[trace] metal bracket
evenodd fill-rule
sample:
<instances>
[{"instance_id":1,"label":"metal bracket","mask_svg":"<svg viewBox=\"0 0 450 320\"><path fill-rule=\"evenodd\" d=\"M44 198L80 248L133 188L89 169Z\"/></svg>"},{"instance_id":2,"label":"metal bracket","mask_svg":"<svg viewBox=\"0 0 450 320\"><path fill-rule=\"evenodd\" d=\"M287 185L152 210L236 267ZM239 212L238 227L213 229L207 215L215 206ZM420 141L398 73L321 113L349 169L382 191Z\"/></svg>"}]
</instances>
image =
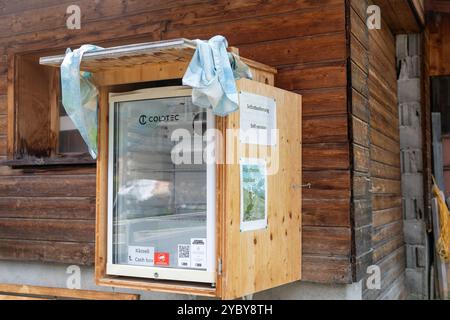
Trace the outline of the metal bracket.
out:
<instances>
[{"instance_id":1,"label":"metal bracket","mask_svg":"<svg viewBox=\"0 0 450 320\"><path fill-rule=\"evenodd\" d=\"M220 257L218 260L218 268L217 266L218 272L217 270L219 276L220 275L222 274L222 260Z\"/></svg>"},{"instance_id":2,"label":"metal bracket","mask_svg":"<svg viewBox=\"0 0 450 320\"><path fill-rule=\"evenodd\" d=\"M308 184L299 185L295 185L295 184L291 186L294 189L300 189L305 188L310 189L312 188L312 184L310 183L306 183Z\"/></svg>"}]
</instances>

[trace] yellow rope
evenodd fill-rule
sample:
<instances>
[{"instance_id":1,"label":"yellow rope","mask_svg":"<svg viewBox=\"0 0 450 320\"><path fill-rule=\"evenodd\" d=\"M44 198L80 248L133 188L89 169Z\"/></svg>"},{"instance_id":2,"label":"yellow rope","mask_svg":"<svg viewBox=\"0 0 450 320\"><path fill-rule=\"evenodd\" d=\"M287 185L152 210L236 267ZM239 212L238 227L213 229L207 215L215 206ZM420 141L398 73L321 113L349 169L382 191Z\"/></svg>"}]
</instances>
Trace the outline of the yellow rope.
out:
<instances>
[{"instance_id":1,"label":"yellow rope","mask_svg":"<svg viewBox=\"0 0 450 320\"><path fill-rule=\"evenodd\" d=\"M450 213L440 190L435 181L434 177L432 177L433 181L433 187L432 191L436 198L438 203L439 211L439 220L440 236L436 244L436 250L442 260L446 262L450 262Z\"/></svg>"}]
</instances>

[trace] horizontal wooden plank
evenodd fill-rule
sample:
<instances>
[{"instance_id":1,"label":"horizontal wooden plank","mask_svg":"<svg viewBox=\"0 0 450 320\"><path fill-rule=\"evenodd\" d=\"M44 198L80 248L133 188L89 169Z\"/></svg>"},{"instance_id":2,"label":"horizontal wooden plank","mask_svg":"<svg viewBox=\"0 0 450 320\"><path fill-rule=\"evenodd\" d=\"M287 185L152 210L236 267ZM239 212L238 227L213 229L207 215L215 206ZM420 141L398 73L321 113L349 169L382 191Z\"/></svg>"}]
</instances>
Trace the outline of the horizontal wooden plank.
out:
<instances>
[{"instance_id":1,"label":"horizontal wooden plank","mask_svg":"<svg viewBox=\"0 0 450 320\"><path fill-rule=\"evenodd\" d=\"M96 169L95 164L91 165L79 165L73 164L60 166L36 165L19 168L15 168L8 166L0 166L0 176L52 176L56 175L61 176L63 175L68 176L87 175L91 176L96 174ZM6 161L6 158L3 160Z\"/></svg>"},{"instance_id":2,"label":"horizontal wooden plank","mask_svg":"<svg viewBox=\"0 0 450 320\"><path fill-rule=\"evenodd\" d=\"M370 163L370 158L369 149L365 147L356 144L352 144L353 156L353 168L355 171L368 173L369 169Z\"/></svg>"},{"instance_id":3,"label":"horizontal wooden plank","mask_svg":"<svg viewBox=\"0 0 450 320\"><path fill-rule=\"evenodd\" d=\"M21 1L9 2L11 1L4 2L0 8L0 15L5 16L12 13L16 13L26 11L33 11L39 8L47 8L58 4L69 3L71 2L68 0L30 0L26 1Z\"/></svg>"},{"instance_id":4,"label":"horizontal wooden plank","mask_svg":"<svg viewBox=\"0 0 450 320\"><path fill-rule=\"evenodd\" d=\"M346 48L345 33L335 33L335 34L315 36L287 39L239 46L240 54L244 57L266 64L273 67L280 67L285 65L302 64L315 62L334 61L344 61L346 57Z\"/></svg>"},{"instance_id":5,"label":"horizontal wooden plank","mask_svg":"<svg viewBox=\"0 0 450 320\"><path fill-rule=\"evenodd\" d=\"M401 194L401 181L384 179L372 177L372 193L386 194L390 194L397 195Z\"/></svg>"},{"instance_id":6,"label":"horizontal wooden plank","mask_svg":"<svg viewBox=\"0 0 450 320\"><path fill-rule=\"evenodd\" d=\"M90 220L67 220L45 219L22 219L0 218L0 239L40 240L45 241L78 242L95 242L95 223Z\"/></svg>"},{"instance_id":7,"label":"horizontal wooden plank","mask_svg":"<svg viewBox=\"0 0 450 320\"><path fill-rule=\"evenodd\" d=\"M366 0L351 0L350 3L351 7L363 22L367 20L367 13L368 1Z\"/></svg>"},{"instance_id":8,"label":"horizontal wooden plank","mask_svg":"<svg viewBox=\"0 0 450 320\"><path fill-rule=\"evenodd\" d=\"M103 0L99 2L94 2L86 0L78 0L83 13L83 22L87 24L100 20L125 19L129 16L138 13L145 14L152 21L159 20L168 21L167 31L175 29L183 30L195 25L207 26L218 21L231 22L235 20L272 14L279 15L300 9L307 11L314 11L323 7L344 6L337 0L321 0L313 2L305 0L290 1L282 0L275 4L270 2L258 0L253 1L235 1L231 3L224 1L218 1L214 2L198 0L194 1L178 0L152 1L152 5L139 1L118 2L114 0ZM67 17L64 14L68 5L61 0L61 4L51 6L53 10L48 10L44 5L34 8L30 5L23 5L24 11L21 11L23 18L14 20L7 16L3 25L8 25L14 22L14 28L9 32L22 33L31 30L35 32L60 27L65 27ZM55 15L59 10L62 15ZM40 22L36 16L42 17Z\"/></svg>"},{"instance_id":9,"label":"horizontal wooden plank","mask_svg":"<svg viewBox=\"0 0 450 320\"><path fill-rule=\"evenodd\" d=\"M368 75L369 63L369 58L367 50L356 37L352 34L351 37L351 58L354 63L364 72Z\"/></svg>"},{"instance_id":10,"label":"horizontal wooden plank","mask_svg":"<svg viewBox=\"0 0 450 320\"><path fill-rule=\"evenodd\" d=\"M351 78L352 88L364 97L368 98L369 96L368 79L368 74L359 68L360 67L353 62L351 64Z\"/></svg>"},{"instance_id":11,"label":"horizontal wooden plank","mask_svg":"<svg viewBox=\"0 0 450 320\"><path fill-rule=\"evenodd\" d=\"M305 90L301 90L295 91L302 95L303 103L303 108L302 113L303 117L321 116L342 115L347 114L347 96L346 87L340 88L323 89Z\"/></svg>"},{"instance_id":12,"label":"horizontal wooden plank","mask_svg":"<svg viewBox=\"0 0 450 320\"><path fill-rule=\"evenodd\" d=\"M94 243L81 243L65 242L43 241L13 240L3 239L0 242L0 260L29 261L48 262L69 264L92 265L94 261L94 257L95 247Z\"/></svg>"},{"instance_id":13,"label":"horizontal wooden plank","mask_svg":"<svg viewBox=\"0 0 450 320\"><path fill-rule=\"evenodd\" d=\"M397 86L397 74L396 61L395 56L387 57L379 52L382 50L377 46L373 46L369 52L369 56L370 66L371 70L374 74L381 75L380 79L388 86L392 87L394 90Z\"/></svg>"},{"instance_id":14,"label":"horizontal wooden plank","mask_svg":"<svg viewBox=\"0 0 450 320\"><path fill-rule=\"evenodd\" d=\"M371 174L373 177L390 179L395 180L400 180L401 178L401 169L398 167L396 167L388 165L375 161L371 161L370 164L370 170Z\"/></svg>"},{"instance_id":15,"label":"horizontal wooden plank","mask_svg":"<svg viewBox=\"0 0 450 320\"><path fill-rule=\"evenodd\" d=\"M377 76L370 72L368 83L369 94L370 96L370 101L375 100L380 104L387 110L389 110L393 118L398 117L397 92L396 88L390 88L381 83Z\"/></svg>"},{"instance_id":16,"label":"horizontal wooden plank","mask_svg":"<svg viewBox=\"0 0 450 320\"><path fill-rule=\"evenodd\" d=\"M366 25L366 19L362 18L359 12L358 13L358 9L351 5L350 12L350 21L349 23L351 27L351 35L358 40L364 48L368 49L369 47L369 34L368 29Z\"/></svg>"},{"instance_id":17,"label":"horizontal wooden plank","mask_svg":"<svg viewBox=\"0 0 450 320\"><path fill-rule=\"evenodd\" d=\"M391 208L377 211L373 211L373 227L375 228L379 227L383 225L389 224L393 222L398 221L402 219L402 211L401 207L397 207L395 208Z\"/></svg>"},{"instance_id":18,"label":"horizontal wooden plank","mask_svg":"<svg viewBox=\"0 0 450 320\"><path fill-rule=\"evenodd\" d=\"M349 169L349 147L347 143L321 143L319 144L304 144L302 150L302 164L304 170L322 170L326 169L330 170Z\"/></svg>"},{"instance_id":19,"label":"horizontal wooden plank","mask_svg":"<svg viewBox=\"0 0 450 320\"><path fill-rule=\"evenodd\" d=\"M220 30L220 34L225 36L232 46L240 46L244 44L269 41L274 40L323 34L345 31L345 12L343 4L335 0L333 4L321 7L319 15L317 10L309 10L304 6L295 11L295 5L292 6L292 11L285 13L278 13L276 9L261 16L260 11L265 9L263 3L260 8L256 9L251 19L244 20L242 15L239 20L228 21L227 11L223 11L221 19L215 20L202 18L204 19L193 24L192 19L174 18L163 35L167 39L183 37L193 39L208 39L217 34L217 30ZM209 17L211 13L205 11L205 17ZM213 14L218 9L212 9Z\"/></svg>"},{"instance_id":20,"label":"horizontal wooden plank","mask_svg":"<svg viewBox=\"0 0 450 320\"><path fill-rule=\"evenodd\" d=\"M349 257L331 257L316 255L310 255L304 254L302 258L302 281L309 281L321 283L340 283L345 284L352 283L351 263Z\"/></svg>"},{"instance_id":21,"label":"horizontal wooden plank","mask_svg":"<svg viewBox=\"0 0 450 320\"><path fill-rule=\"evenodd\" d=\"M293 91L313 89L326 88L345 87L347 83L346 66L345 62L334 62L323 65L303 65L287 68L283 68L279 69L275 79L277 86L286 90Z\"/></svg>"},{"instance_id":22,"label":"horizontal wooden plank","mask_svg":"<svg viewBox=\"0 0 450 320\"><path fill-rule=\"evenodd\" d=\"M55 198L43 197L0 197L0 218L53 219L63 219L67 221L72 219L79 220L95 220L95 198L65 198L59 197Z\"/></svg>"},{"instance_id":23,"label":"horizontal wooden plank","mask_svg":"<svg viewBox=\"0 0 450 320\"><path fill-rule=\"evenodd\" d=\"M78 175L76 176L62 175L56 176L24 176L16 177L4 176L0 177L0 194L4 197L10 196L14 197L19 195L23 197L40 197L44 196L53 197L90 197L95 196L95 188L96 184L95 175Z\"/></svg>"},{"instance_id":24,"label":"horizontal wooden plank","mask_svg":"<svg viewBox=\"0 0 450 320\"><path fill-rule=\"evenodd\" d=\"M386 106L381 104L375 99L370 99L369 103L370 107L371 117L371 123L372 127L383 133L395 141L399 141L399 127L398 112L394 115L390 112Z\"/></svg>"},{"instance_id":25,"label":"horizontal wooden plank","mask_svg":"<svg viewBox=\"0 0 450 320\"><path fill-rule=\"evenodd\" d=\"M372 249L372 227L371 225L367 225L359 228L355 228L354 231L354 252L353 254L357 257L361 257L365 255L371 251Z\"/></svg>"},{"instance_id":26,"label":"horizontal wooden plank","mask_svg":"<svg viewBox=\"0 0 450 320\"><path fill-rule=\"evenodd\" d=\"M354 171L353 174L353 178L352 185L353 195L354 199L367 199L369 195L370 189L370 178L368 174L369 173Z\"/></svg>"},{"instance_id":27,"label":"horizontal wooden plank","mask_svg":"<svg viewBox=\"0 0 450 320\"><path fill-rule=\"evenodd\" d=\"M389 151L383 149L377 146L372 144L370 148L370 151L371 159L378 162L391 166L395 167L400 168L400 154L398 153L393 153Z\"/></svg>"},{"instance_id":28,"label":"horizontal wooden plank","mask_svg":"<svg viewBox=\"0 0 450 320\"><path fill-rule=\"evenodd\" d=\"M335 227L319 227L303 226L302 231L302 250L304 254L334 255L343 256L350 256L351 252L351 228Z\"/></svg>"},{"instance_id":29,"label":"horizontal wooden plank","mask_svg":"<svg viewBox=\"0 0 450 320\"><path fill-rule=\"evenodd\" d=\"M13 300L11 301L24 300L22 301L29 300L49 300L45 298L30 297L26 296L8 295L0 294L0 301L6 301Z\"/></svg>"},{"instance_id":30,"label":"horizontal wooden plank","mask_svg":"<svg viewBox=\"0 0 450 320\"><path fill-rule=\"evenodd\" d=\"M304 184L311 183L311 189L307 188L303 189L303 199L349 199L350 195L350 171L326 170L321 171L303 171L303 178L302 180Z\"/></svg>"},{"instance_id":31,"label":"horizontal wooden plank","mask_svg":"<svg viewBox=\"0 0 450 320\"><path fill-rule=\"evenodd\" d=\"M302 226L313 226L346 227L350 227L350 199L304 199L302 202Z\"/></svg>"},{"instance_id":32,"label":"horizontal wooden plank","mask_svg":"<svg viewBox=\"0 0 450 320\"><path fill-rule=\"evenodd\" d=\"M382 243L393 236L391 235L402 234L403 232L403 221L396 221L389 224L374 228L373 232L372 233L372 242L374 247L376 247L381 243Z\"/></svg>"},{"instance_id":33,"label":"horizontal wooden plank","mask_svg":"<svg viewBox=\"0 0 450 320\"><path fill-rule=\"evenodd\" d=\"M331 143L348 142L348 120L347 116L334 116L332 117L319 117L307 118L303 117L303 122L302 126L303 132L303 144L326 143Z\"/></svg>"},{"instance_id":34,"label":"horizontal wooden plank","mask_svg":"<svg viewBox=\"0 0 450 320\"><path fill-rule=\"evenodd\" d=\"M384 132L376 130L376 129L372 127L370 131L370 135L371 143L381 148L382 149L389 151L395 154L399 154L400 152L400 143L399 139L395 139L395 140L386 136Z\"/></svg>"},{"instance_id":35,"label":"horizontal wooden plank","mask_svg":"<svg viewBox=\"0 0 450 320\"><path fill-rule=\"evenodd\" d=\"M405 244L404 242L403 235L401 234L393 235L392 237L375 247L374 246L373 255L373 259L374 263L379 261L393 252Z\"/></svg>"},{"instance_id":36,"label":"horizontal wooden plank","mask_svg":"<svg viewBox=\"0 0 450 320\"><path fill-rule=\"evenodd\" d=\"M49 298L63 298L95 300L138 300L140 296L137 294L131 294L116 292L107 292L88 290L71 289L51 287L35 286L24 285L6 284L0 284L0 292L2 293L24 295L39 296Z\"/></svg>"},{"instance_id":37,"label":"horizontal wooden plank","mask_svg":"<svg viewBox=\"0 0 450 320\"><path fill-rule=\"evenodd\" d=\"M365 122L354 116L351 117L352 124L353 138L353 142L354 142L364 147L369 147L370 144L369 127L368 123Z\"/></svg>"},{"instance_id":38,"label":"horizontal wooden plank","mask_svg":"<svg viewBox=\"0 0 450 320\"><path fill-rule=\"evenodd\" d=\"M126 19L101 20L95 23L85 24L80 32L71 32L67 34L67 27L63 28L46 30L38 33L33 32L21 34L14 37L3 39L3 44L7 43L7 45L12 52L20 52L25 50L29 51L46 50L51 50L51 52L47 52L43 55L56 54L64 54L64 47L77 47L87 43L92 43L104 47L109 47L118 43L123 44L127 44L141 42L146 42L160 40L161 31L163 30L162 22L150 23L145 15L137 14Z\"/></svg>"},{"instance_id":39,"label":"horizontal wooden plank","mask_svg":"<svg viewBox=\"0 0 450 320\"><path fill-rule=\"evenodd\" d=\"M61 1L62 3L54 4L50 9L43 5L30 10L28 5L24 5L25 10L21 11L20 14L3 16L0 23L0 29L6 31L0 35L4 38L32 32L40 32L50 30L58 31L66 26L68 15L66 15L66 10L70 4L64 3L65 1ZM135 1L128 3L124 3L111 0L104 0L99 2L87 1L84 0L77 3L71 3L79 5L83 16L82 18L83 26L94 23L100 20L117 19L121 16L124 20L131 15L138 13L146 13L150 15L153 11L155 14L154 20L163 19L167 19L170 9L177 5L179 6L183 3L179 0L175 1L153 1L151 6ZM185 4L186 6L198 4L199 1L186 0ZM160 15L166 12L164 18ZM135 22L130 18L130 23Z\"/></svg>"},{"instance_id":40,"label":"horizontal wooden plank","mask_svg":"<svg viewBox=\"0 0 450 320\"><path fill-rule=\"evenodd\" d=\"M395 57L396 52L395 41L395 36L389 28L382 28L378 30L376 29L370 31L369 34L370 42L371 46L370 49L379 54L383 54L387 57ZM382 24L386 23L382 14ZM378 49L378 52L375 51L375 48ZM380 1L376 0L374 1Z\"/></svg>"},{"instance_id":41,"label":"horizontal wooden plank","mask_svg":"<svg viewBox=\"0 0 450 320\"><path fill-rule=\"evenodd\" d=\"M390 254L377 264L381 270L381 290L367 290L366 299L375 299L384 292L384 290L390 286L400 275L404 273L405 267L405 250L403 246L398 249ZM363 280L363 290L366 291L366 284Z\"/></svg>"},{"instance_id":42,"label":"horizontal wooden plank","mask_svg":"<svg viewBox=\"0 0 450 320\"><path fill-rule=\"evenodd\" d=\"M354 199L353 202L353 211L354 227L356 228L360 228L372 224L372 209L370 199L364 198L362 199Z\"/></svg>"},{"instance_id":43,"label":"horizontal wooden plank","mask_svg":"<svg viewBox=\"0 0 450 320\"><path fill-rule=\"evenodd\" d=\"M367 123L369 123L369 116L370 112L368 99L362 95L356 90L352 88L352 109L351 111L354 116L358 118Z\"/></svg>"},{"instance_id":44,"label":"horizontal wooden plank","mask_svg":"<svg viewBox=\"0 0 450 320\"><path fill-rule=\"evenodd\" d=\"M372 197L372 204L373 210L381 210L390 208L395 207L400 207L402 203L402 200L401 195L391 195L373 194Z\"/></svg>"},{"instance_id":45,"label":"horizontal wooden plank","mask_svg":"<svg viewBox=\"0 0 450 320\"><path fill-rule=\"evenodd\" d=\"M378 295L377 300L386 300L390 301L401 300L406 300L408 297L408 289L406 285L406 274L402 273L391 285L387 287L383 293L379 296Z\"/></svg>"}]
</instances>

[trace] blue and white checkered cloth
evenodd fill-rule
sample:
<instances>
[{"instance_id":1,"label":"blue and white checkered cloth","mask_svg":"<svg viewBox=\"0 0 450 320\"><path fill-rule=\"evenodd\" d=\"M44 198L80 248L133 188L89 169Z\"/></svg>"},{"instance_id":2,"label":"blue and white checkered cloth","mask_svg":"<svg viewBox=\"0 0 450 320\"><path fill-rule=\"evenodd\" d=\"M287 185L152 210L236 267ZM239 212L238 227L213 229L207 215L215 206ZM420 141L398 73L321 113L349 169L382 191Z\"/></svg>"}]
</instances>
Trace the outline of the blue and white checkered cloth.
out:
<instances>
[{"instance_id":1,"label":"blue and white checkered cloth","mask_svg":"<svg viewBox=\"0 0 450 320\"><path fill-rule=\"evenodd\" d=\"M242 62L237 56L227 52L228 42L223 36L215 36L208 41L196 40L197 48L193 57L183 78L183 84L193 88L192 97L193 103L198 106L206 108L212 107L214 115L225 116L238 109L238 95L235 80L243 77L251 79L252 75L247 65Z\"/></svg>"},{"instance_id":2,"label":"blue and white checkered cloth","mask_svg":"<svg viewBox=\"0 0 450 320\"><path fill-rule=\"evenodd\" d=\"M92 75L88 72L80 73L80 66L83 54L87 52L99 50L103 48L92 45L84 45L73 51L67 49L65 57L61 66L61 78L62 102L66 112L80 133L87 146L92 157L96 160L97 154L97 116L98 92L95 86L88 80Z\"/></svg>"}]
</instances>

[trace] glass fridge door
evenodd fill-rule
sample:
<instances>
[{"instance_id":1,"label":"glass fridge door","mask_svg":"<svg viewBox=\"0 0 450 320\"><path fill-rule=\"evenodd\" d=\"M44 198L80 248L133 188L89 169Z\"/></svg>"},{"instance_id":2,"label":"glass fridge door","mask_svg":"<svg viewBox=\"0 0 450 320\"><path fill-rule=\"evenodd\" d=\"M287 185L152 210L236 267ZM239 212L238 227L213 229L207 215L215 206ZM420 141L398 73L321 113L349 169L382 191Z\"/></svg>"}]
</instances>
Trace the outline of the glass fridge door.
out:
<instances>
[{"instance_id":1,"label":"glass fridge door","mask_svg":"<svg viewBox=\"0 0 450 320\"><path fill-rule=\"evenodd\" d=\"M207 142L206 131L215 124L211 113L192 104L191 90L183 87L141 90L134 93L110 96L109 181L109 241L107 274L163 279L215 283L214 251L214 176L215 166L204 159Z\"/></svg>"}]
</instances>

